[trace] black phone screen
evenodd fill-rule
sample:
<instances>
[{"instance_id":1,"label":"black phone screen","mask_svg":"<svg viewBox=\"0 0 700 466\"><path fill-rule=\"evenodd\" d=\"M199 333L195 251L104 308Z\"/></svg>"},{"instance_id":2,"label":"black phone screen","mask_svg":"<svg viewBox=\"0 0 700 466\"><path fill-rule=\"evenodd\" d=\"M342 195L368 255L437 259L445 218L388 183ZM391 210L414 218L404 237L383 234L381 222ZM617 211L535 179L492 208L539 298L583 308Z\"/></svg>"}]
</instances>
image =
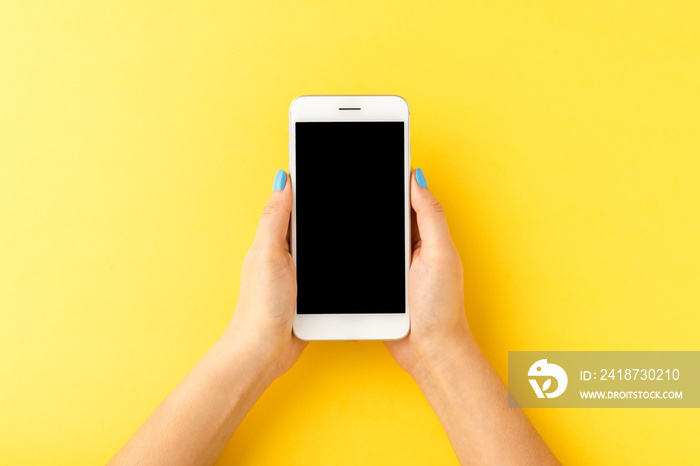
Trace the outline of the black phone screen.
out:
<instances>
[{"instance_id":1,"label":"black phone screen","mask_svg":"<svg viewBox=\"0 0 700 466\"><path fill-rule=\"evenodd\" d=\"M406 308L405 263L404 121L384 121L380 122L296 122L296 227L297 261L297 313L304 314L404 313Z\"/></svg>"}]
</instances>

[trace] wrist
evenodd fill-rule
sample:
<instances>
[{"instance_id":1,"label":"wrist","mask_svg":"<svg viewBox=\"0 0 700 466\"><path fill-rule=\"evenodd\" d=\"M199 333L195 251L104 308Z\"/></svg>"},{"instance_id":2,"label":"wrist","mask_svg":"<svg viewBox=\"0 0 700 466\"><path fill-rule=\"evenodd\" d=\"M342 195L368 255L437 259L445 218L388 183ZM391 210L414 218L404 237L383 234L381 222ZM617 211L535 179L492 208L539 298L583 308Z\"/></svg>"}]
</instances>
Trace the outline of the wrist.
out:
<instances>
[{"instance_id":1,"label":"wrist","mask_svg":"<svg viewBox=\"0 0 700 466\"><path fill-rule=\"evenodd\" d=\"M236 369L243 372L248 375L265 388L268 386L279 376L276 361L273 355L263 349L258 343L263 340L250 333L244 333L238 332L229 327L219 339L215 345L220 348L221 356L231 370Z\"/></svg>"},{"instance_id":2,"label":"wrist","mask_svg":"<svg viewBox=\"0 0 700 466\"><path fill-rule=\"evenodd\" d=\"M408 372L417 384L420 386L429 381L434 379L437 375L446 370L450 371L455 362L460 361L475 351L478 351L478 346L468 328L459 328L452 332L442 336L437 341L431 342L429 341L416 344L416 352L418 356L414 365Z\"/></svg>"}]
</instances>

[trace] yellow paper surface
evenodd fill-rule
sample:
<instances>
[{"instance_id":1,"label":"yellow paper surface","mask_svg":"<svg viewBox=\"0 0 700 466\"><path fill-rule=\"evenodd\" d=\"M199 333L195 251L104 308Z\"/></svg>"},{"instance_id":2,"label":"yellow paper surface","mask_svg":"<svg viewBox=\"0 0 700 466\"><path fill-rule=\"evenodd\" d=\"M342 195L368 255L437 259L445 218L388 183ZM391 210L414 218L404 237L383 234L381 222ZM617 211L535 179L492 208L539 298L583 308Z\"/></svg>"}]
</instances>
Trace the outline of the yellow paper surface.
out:
<instances>
[{"instance_id":1,"label":"yellow paper surface","mask_svg":"<svg viewBox=\"0 0 700 466\"><path fill-rule=\"evenodd\" d=\"M699 350L700 315L700 5L695 1L612 1L604 0L479 2L349 1L185 2L140 0L115 2L4 2L0 7L0 464L88 465L107 462L224 330L237 300L240 267L277 169L286 168L288 105L302 94L399 94L411 104L413 165L422 167L433 192L441 199L465 266L466 308L473 333L503 379L507 376L507 350ZM295 367L261 397L224 452L219 464L457 464L449 442L422 394L379 343L312 343ZM698 410L561 410L528 410L534 424L564 464L693 464L700 455ZM359 154L346 168L359 174L373 166Z\"/></svg>"}]
</instances>

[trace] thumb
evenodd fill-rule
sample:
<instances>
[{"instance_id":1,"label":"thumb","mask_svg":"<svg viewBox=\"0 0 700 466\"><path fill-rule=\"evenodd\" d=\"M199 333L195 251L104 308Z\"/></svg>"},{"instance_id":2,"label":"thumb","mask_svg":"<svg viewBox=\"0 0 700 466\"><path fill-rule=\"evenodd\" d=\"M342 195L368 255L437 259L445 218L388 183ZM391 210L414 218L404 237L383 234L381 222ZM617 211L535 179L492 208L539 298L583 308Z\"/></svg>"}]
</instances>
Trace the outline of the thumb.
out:
<instances>
[{"instance_id":1,"label":"thumb","mask_svg":"<svg viewBox=\"0 0 700 466\"><path fill-rule=\"evenodd\" d=\"M421 246L423 250L428 251L438 252L443 249L451 246L452 242L444 212L442 206L438 200L431 192L428 187L426 179L421 168L417 168L411 180L411 203L413 208L416 213L416 221L421 241Z\"/></svg>"},{"instance_id":2,"label":"thumb","mask_svg":"<svg viewBox=\"0 0 700 466\"><path fill-rule=\"evenodd\" d=\"M288 237L289 224L292 205L292 197L291 186L289 182L287 173L283 170L278 170L276 174L273 186L273 190L263 210L263 213L259 222L254 241L262 245L277 245L289 250Z\"/></svg>"}]
</instances>

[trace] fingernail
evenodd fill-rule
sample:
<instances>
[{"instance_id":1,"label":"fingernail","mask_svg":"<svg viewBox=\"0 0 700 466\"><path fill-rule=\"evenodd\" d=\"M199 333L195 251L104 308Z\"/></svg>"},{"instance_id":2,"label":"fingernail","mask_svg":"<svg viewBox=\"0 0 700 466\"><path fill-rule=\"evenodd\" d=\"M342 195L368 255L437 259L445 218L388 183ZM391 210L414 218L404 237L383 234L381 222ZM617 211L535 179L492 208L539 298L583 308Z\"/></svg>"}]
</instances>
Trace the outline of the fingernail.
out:
<instances>
[{"instance_id":1,"label":"fingernail","mask_svg":"<svg viewBox=\"0 0 700 466\"><path fill-rule=\"evenodd\" d=\"M415 175L418 185L422 188L427 188L428 186L427 181L423 172L421 168L417 168Z\"/></svg>"},{"instance_id":2,"label":"fingernail","mask_svg":"<svg viewBox=\"0 0 700 466\"><path fill-rule=\"evenodd\" d=\"M273 191L279 190L283 190L285 186L286 182L286 172L281 169L277 171L273 185Z\"/></svg>"}]
</instances>

